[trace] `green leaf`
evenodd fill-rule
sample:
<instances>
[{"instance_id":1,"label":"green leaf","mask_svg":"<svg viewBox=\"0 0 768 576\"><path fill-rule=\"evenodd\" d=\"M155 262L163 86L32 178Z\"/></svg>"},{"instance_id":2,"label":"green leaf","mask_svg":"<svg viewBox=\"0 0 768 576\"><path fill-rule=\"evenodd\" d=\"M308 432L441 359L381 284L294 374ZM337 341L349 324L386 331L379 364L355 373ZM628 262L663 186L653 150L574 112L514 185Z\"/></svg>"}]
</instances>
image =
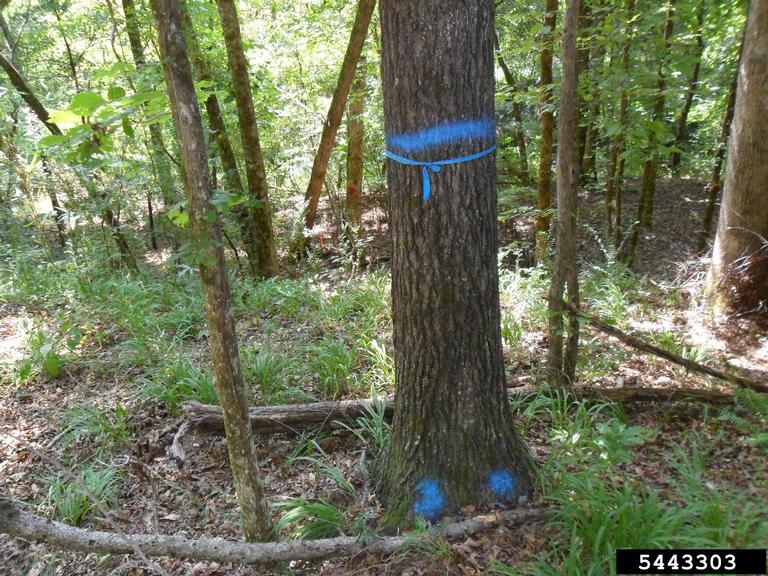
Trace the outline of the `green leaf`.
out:
<instances>
[{"instance_id":1,"label":"green leaf","mask_svg":"<svg viewBox=\"0 0 768 576\"><path fill-rule=\"evenodd\" d=\"M46 355L43 362L43 370L46 375L54 379L60 372L62 364L60 357L54 352Z\"/></svg>"},{"instance_id":2,"label":"green leaf","mask_svg":"<svg viewBox=\"0 0 768 576\"><path fill-rule=\"evenodd\" d=\"M73 113L82 116L88 116L105 103L105 101L102 96L94 92L83 92L74 96L70 108Z\"/></svg>"},{"instance_id":3,"label":"green leaf","mask_svg":"<svg viewBox=\"0 0 768 576\"><path fill-rule=\"evenodd\" d=\"M50 121L58 125L78 125L81 121L81 116L74 113L70 110L58 110L51 113L49 117Z\"/></svg>"},{"instance_id":4,"label":"green leaf","mask_svg":"<svg viewBox=\"0 0 768 576\"><path fill-rule=\"evenodd\" d=\"M63 135L50 135L45 137L40 140L40 145L46 147L51 147L66 143L68 141L68 137Z\"/></svg>"},{"instance_id":5,"label":"green leaf","mask_svg":"<svg viewBox=\"0 0 768 576\"><path fill-rule=\"evenodd\" d=\"M134 130L129 121L127 117L123 117L121 122L124 133L130 138L134 138L135 134Z\"/></svg>"},{"instance_id":6,"label":"green leaf","mask_svg":"<svg viewBox=\"0 0 768 576\"><path fill-rule=\"evenodd\" d=\"M117 100L124 97L126 93L125 89L119 86L111 86L108 90L108 98L112 101Z\"/></svg>"}]
</instances>

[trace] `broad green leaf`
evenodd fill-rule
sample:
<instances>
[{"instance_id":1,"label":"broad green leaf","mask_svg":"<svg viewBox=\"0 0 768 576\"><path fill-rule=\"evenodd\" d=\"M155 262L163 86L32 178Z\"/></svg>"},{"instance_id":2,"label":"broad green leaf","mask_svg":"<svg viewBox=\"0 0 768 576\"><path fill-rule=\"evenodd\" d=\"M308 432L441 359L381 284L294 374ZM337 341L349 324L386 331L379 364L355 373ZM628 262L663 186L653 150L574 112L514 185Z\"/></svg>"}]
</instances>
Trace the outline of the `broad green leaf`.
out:
<instances>
[{"instance_id":1,"label":"broad green leaf","mask_svg":"<svg viewBox=\"0 0 768 576\"><path fill-rule=\"evenodd\" d=\"M109 100L114 101L124 97L126 93L125 89L119 86L111 86L108 90L108 96Z\"/></svg>"},{"instance_id":2,"label":"broad green leaf","mask_svg":"<svg viewBox=\"0 0 768 576\"><path fill-rule=\"evenodd\" d=\"M70 108L73 113L83 116L88 116L105 103L105 101L102 96L94 92L84 92L78 94L74 97Z\"/></svg>"},{"instance_id":3,"label":"broad green leaf","mask_svg":"<svg viewBox=\"0 0 768 576\"><path fill-rule=\"evenodd\" d=\"M68 137L63 135L50 135L45 137L40 140L40 146L50 147L60 145L65 143L68 141Z\"/></svg>"},{"instance_id":4,"label":"broad green leaf","mask_svg":"<svg viewBox=\"0 0 768 576\"><path fill-rule=\"evenodd\" d=\"M70 110L59 110L53 111L50 115L50 121L58 125L76 125L81 123L81 117Z\"/></svg>"}]
</instances>

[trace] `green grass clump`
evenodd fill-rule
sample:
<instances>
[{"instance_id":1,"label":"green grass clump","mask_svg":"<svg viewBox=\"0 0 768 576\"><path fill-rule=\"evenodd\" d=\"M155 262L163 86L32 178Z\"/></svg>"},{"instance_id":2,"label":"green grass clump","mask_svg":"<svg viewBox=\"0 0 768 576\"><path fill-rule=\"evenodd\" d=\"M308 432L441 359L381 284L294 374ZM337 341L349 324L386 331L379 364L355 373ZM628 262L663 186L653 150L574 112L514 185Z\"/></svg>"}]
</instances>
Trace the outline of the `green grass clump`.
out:
<instances>
[{"instance_id":1,"label":"green grass clump","mask_svg":"<svg viewBox=\"0 0 768 576\"><path fill-rule=\"evenodd\" d=\"M44 483L48 485L48 492L43 505L48 507L56 518L74 526L79 526L92 512L100 507L105 508L115 505L122 481L122 475L119 470L109 467L99 469L89 465L83 468L75 477L67 478L63 473L44 479Z\"/></svg>"},{"instance_id":2,"label":"green grass clump","mask_svg":"<svg viewBox=\"0 0 768 576\"><path fill-rule=\"evenodd\" d=\"M98 407L83 403L65 410L64 416L65 426L65 436L70 443L82 438L86 438L96 443L102 448L106 450L127 444L130 439L130 433L127 421L127 410L118 401L113 410Z\"/></svg>"},{"instance_id":3,"label":"green grass clump","mask_svg":"<svg viewBox=\"0 0 768 576\"><path fill-rule=\"evenodd\" d=\"M338 338L328 336L309 348L310 362L312 369L319 377L323 396L328 398L335 399L347 394L356 388L357 382L354 368L358 354L355 349L349 347L346 342Z\"/></svg>"},{"instance_id":4,"label":"green grass clump","mask_svg":"<svg viewBox=\"0 0 768 576\"><path fill-rule=\"evenodd\" d=\"M165 366L158 369L152 382L145 386L145 394L164 403L169 413L177 413L182 403L192 400L205 404L217 405L219 401L211 372L199 368L186 358L176 358L168 362Z\"/></svg>"}]
</instances>

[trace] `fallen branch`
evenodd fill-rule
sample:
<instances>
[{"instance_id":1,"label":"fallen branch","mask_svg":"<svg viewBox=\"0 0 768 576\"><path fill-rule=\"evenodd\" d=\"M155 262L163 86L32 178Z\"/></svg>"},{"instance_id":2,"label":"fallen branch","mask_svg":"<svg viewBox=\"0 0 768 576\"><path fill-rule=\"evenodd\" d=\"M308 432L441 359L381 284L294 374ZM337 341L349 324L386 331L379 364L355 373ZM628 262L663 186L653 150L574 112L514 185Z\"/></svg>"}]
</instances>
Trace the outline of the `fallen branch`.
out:
<instances>
[{"instance_id":1,"label":"fallen branch","mask_svg":"<svg viewBox=\"0 0 768 576\"><path fill-rule=\"evenodd\" d=\"M660 357L684 367L689 370L709 375L714 377L742 387L747 387L763 393L768 393L768 383L755 381L745 377L720 371L685 358L669 351L649 343L636 336L624 332L615 327L604 322L596 316L587 313L564 300L563 304L570 313L578 316L597 329L619 340L623 343L645 353Z\"/></svg>"},{"instance_id":2,"label":"fallen branch","mask_svg":"<svg viewBox=\"0 0 768 576\"><path fill-rule=\"evenodd\" d=\"M133 554L140 551L147 556L165 556L202 561L229 562L241 564L266 564L295 560L317 560L360 553L389 554L412 542L427 541L438 536L449 538L463 537L503 524L519 524L541 521L552 508L521 508L478 516L464 521L446 525L438 530L404 536L370 538L347 536L318 540L300 540L266 543L249 543L206 538L190 539L178 536L141 534L126 534L89 530L46 519L19 509L11 500L0 496L0 533L35 541L48 543L63 550L105 554Z\"/></svg>"},{"instance_id":3,"label":"fallen branch","mask_svg":"<svg viewBox=\"0 0 768 576\"><path fill-rule=\"evenodd\" d=\"M367 410L374 408L376 404L372 398L355 400L333 401L305 404L254 407L249 410L249 416L255 433L267 433L289 431L295 432L297 428L326 423L337 427L336 421L350 421L367 414ZM572 391L578 398L622 402L645 401L667 402L672 401L699 401L714 404L729 404L734 400L731 394L710 390L674 388L649 388L637 387L605 388L577 386ZM196 428L219 433L224 430L222 413L220 407L192 401L183 405L187 418L174 438L174 446L178 445L188 428ZM530 385L507 389L510 397L522 397L539 393L543 390ZM394 412L394 402L392 398L380 398L385 407L385 416L390 420Z\"/></svg>"}]
</instances>

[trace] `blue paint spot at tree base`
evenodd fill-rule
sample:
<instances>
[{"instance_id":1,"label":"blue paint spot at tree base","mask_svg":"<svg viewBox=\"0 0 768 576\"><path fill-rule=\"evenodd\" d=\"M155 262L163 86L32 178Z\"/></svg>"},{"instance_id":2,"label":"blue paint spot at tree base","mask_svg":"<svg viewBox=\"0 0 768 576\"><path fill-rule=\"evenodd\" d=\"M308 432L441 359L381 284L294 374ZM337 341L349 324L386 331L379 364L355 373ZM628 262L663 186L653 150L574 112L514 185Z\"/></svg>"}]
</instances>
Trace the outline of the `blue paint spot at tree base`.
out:
<instances>
[{"instance_id":1,"label":"blue paint spot at tree base","mask_svg":"<svg viewBox=\"0 0 768 576\"><path fill-rule=\"evenodd\" d=\"M424 479L418 483L416 487L419 497L414 503L413 508L414 515L418 516L422 516L428 519L433 519L438 517L445 504L445 497L442 490L438 484L434 479Z\"/></svg>"},{"instance_id":2,"label":"blue paint spot at tree base","mask_svg":"<svg viewBox=\"0 0 768 576\"><path fill-rule=\"evenodd\" d=\"M488 484L490 491L496 496L509 498L516 494L516 482L514 477L510 471L506 469L499 469L492 472L489 477Z\"/></svg>"}]
</instances>

